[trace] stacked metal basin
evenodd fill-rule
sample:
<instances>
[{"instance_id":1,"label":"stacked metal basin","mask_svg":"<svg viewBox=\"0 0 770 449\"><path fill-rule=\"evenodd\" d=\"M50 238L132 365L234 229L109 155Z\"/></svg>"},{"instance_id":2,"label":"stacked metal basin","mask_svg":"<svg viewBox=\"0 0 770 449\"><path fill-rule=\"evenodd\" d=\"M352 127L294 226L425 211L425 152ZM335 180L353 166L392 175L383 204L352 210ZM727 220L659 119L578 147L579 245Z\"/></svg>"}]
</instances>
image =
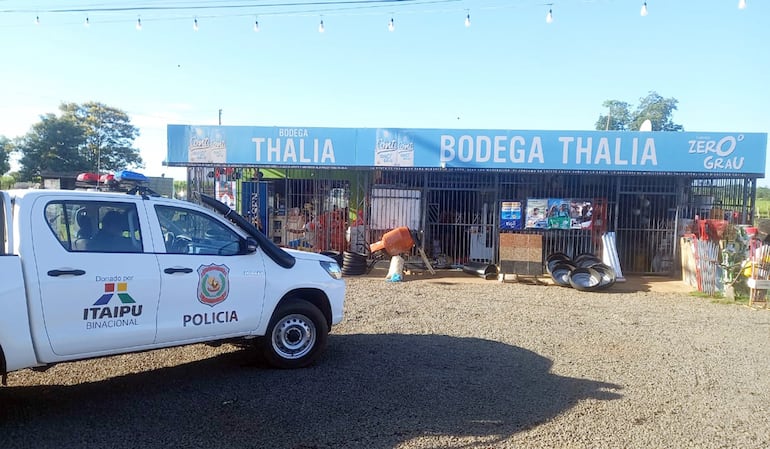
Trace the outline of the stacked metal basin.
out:
<instances>
[{"instance_id":1,"label":"stacked metal basin","mask_svg":"<svg viewBox=\"0 0 770 449\"><path fill-rule=\"evenodd\" d=\"M616 282L616 273L612 267L602 262L600 258L590 253L581 254L573 259L565 253L556 252L549 255L546 259L546 270L556 284L565 287L570 287L582 291L601 291L610 287Z\"/></svg>"}]
</instances>

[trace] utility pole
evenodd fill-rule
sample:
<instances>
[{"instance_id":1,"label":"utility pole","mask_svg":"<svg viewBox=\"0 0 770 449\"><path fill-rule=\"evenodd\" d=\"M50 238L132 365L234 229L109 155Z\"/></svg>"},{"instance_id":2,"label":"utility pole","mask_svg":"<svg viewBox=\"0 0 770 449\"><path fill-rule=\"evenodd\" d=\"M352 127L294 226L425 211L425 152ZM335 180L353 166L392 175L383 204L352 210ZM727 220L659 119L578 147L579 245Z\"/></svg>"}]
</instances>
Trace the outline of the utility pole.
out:
<instances>
[{"instance_id":1,"label":"utility pole","mask_svg":"<svg viewBox=\"0 0 770 449\"><path fill-rule=\"evenodd\" d=\"M219 109L218 112L218 123L220 127L222 124L222 109Z\"/></svg>"}]
</instances>

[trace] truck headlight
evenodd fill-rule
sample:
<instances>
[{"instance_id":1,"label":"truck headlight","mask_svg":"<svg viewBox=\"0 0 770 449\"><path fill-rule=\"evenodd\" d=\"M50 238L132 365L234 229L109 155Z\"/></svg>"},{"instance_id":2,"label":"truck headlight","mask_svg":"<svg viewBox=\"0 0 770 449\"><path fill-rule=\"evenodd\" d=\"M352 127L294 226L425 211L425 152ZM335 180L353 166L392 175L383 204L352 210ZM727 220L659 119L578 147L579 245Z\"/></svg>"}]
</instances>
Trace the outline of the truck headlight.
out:
<instances>
[{"instance_id":1,"label":"truck headlight","mask_svg":"<svg viewBox=\"0 0 770 449\"><path fill-rule=\"evenodd\" d=\"M330 276L334 279L341 279L342 277L341 269L337 263L333 261L320 261L319 263Z\"/></svg>"}]
</instances>

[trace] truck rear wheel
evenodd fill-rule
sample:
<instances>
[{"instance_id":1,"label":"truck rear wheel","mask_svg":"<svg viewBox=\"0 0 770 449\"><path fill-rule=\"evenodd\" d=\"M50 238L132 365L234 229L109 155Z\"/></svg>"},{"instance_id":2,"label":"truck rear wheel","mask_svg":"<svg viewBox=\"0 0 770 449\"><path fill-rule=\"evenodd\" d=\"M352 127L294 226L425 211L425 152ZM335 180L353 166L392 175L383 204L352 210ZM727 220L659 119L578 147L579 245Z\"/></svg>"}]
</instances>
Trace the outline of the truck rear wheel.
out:
<instances>
[{"instance_id":1,"label":"truck rear wheel","mask_svg":"<svg viewBox=\"0 0 770 449\"><path fill-rule=\"evenodd\" d=\"M325 319L321 311L309 302L302 300L295 300L283 304L276 310L268 327L266 335L259 341L258 348L268 363L274 367L284 369L305 367L313 363L318 357L325 347L328 339L328 327Z\"/></svg>"}]
</instances>

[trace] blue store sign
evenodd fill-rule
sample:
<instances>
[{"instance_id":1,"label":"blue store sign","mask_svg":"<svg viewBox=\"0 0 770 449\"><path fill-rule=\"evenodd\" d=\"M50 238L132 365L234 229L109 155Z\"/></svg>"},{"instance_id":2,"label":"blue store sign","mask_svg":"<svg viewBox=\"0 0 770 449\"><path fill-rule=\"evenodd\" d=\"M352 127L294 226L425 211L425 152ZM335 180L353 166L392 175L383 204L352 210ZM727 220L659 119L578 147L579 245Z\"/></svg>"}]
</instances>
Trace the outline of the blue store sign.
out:
<instances>
[{"instance_id":1,"label":"blue store sign","mask_svg":"<svg viewBox=\"0 0 770 449\"><path fill-rule=\"evenodd\" d=\"M767 133L634 132L588 131L550 131L360 128L311 128L168 125L168 164L173 166L226 164L243 165L327 167L408 167L421 168L559 170L615 172L672 172L764 175L767 141Z\"/></svg>"}]
</instances>

